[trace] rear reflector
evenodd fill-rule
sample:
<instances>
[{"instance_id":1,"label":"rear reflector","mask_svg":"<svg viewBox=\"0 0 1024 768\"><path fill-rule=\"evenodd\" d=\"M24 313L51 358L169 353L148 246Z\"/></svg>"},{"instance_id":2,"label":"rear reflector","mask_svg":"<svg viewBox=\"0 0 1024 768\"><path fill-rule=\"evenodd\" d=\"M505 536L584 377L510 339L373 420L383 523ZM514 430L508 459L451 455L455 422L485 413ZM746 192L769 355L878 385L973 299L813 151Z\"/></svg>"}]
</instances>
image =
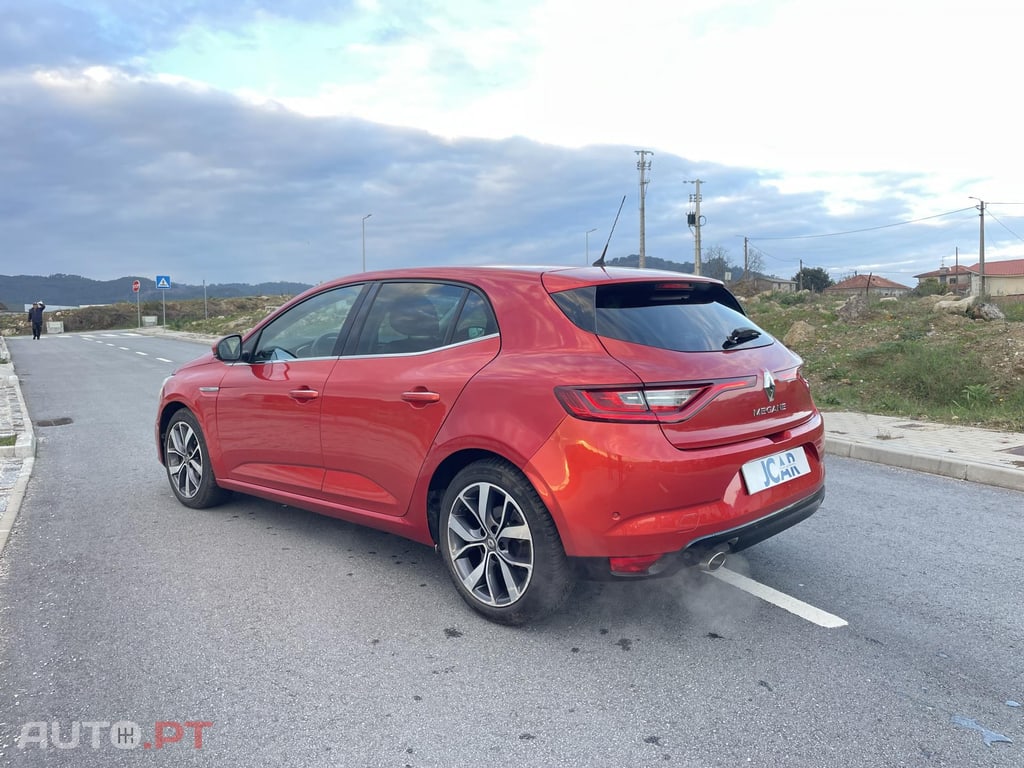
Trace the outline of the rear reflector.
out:
<instances>
[{"instance_id":1,"label":"rear reflector","mask_svg":"<svg viewBox=\"0 0 1024 768\"><path fill-rule=\"evenodd\" d=\"M644 574L664 555L660 554L628 557L613 557L609 558L610 572L620 574Z\"/></svg>"}]
</instances>

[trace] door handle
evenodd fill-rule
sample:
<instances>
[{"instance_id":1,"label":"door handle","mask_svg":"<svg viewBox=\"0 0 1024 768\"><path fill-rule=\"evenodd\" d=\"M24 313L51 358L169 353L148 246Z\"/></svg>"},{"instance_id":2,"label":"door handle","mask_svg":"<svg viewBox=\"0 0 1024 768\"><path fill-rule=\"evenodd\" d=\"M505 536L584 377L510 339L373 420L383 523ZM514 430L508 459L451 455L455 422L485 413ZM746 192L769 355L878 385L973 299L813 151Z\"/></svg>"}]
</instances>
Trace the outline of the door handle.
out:
<instances>
[{"instance_id":1,"label":"door handle","mask_svg":"<svg viewBox=\"0 0 1024 768\"><path fill-rule=\"evenodd\" d=\"M402 399L408 402L413 403L422 404L438 402L441 396L437 393L423 390L418 391L408 391L402 393Z\"/></svg>"},{"instance_id":2,"label":"door handle","mask_svg":"<svg viewBox=\"0 0 1024 768\"><path fill-rule=\"evenodd\" d=\"M291 390L288 395L293 399L300 402L306 402L314 400L319 397L319 391L308 388L303 389Z\"/></svg>"}]
</instances>

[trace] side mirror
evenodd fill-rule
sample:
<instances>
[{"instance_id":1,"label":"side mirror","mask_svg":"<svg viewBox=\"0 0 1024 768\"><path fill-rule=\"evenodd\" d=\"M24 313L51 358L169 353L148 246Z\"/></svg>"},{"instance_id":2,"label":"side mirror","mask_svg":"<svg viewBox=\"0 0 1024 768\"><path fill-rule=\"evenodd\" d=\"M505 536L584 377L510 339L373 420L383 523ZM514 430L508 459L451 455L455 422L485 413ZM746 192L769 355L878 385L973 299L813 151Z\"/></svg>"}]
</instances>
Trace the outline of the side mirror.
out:
<instances>
[{"instance_id":1,"label":"side mirror","mask_svg":"<svg viewBox=\"0 0 1024 768\"><path fill-rule=\"evenodd\" d=\"M213 353L216 358L224 362L236 362L240 360L242 356L242 337L238 334L232 334L221 339L212 347Z\"/></svg>"}]
</instances>

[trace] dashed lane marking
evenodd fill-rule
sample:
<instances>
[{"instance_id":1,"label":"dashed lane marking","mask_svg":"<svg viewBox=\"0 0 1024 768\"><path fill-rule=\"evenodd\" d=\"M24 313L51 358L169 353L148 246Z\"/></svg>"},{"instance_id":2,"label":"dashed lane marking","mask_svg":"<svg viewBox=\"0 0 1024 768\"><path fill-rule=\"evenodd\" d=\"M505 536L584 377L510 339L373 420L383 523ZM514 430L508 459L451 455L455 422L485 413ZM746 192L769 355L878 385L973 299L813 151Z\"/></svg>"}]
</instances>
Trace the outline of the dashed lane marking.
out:
<instances>
[{"instance_id":1,"label":"dashed lane marking","mask_svg":"<svg viewBox=\"0 0 1024 768\"><path fill-rule=\"evenodd\" d=\"M96 338L89 334L82 334L76 337L81 338L85 340L92 341L111 347L115 347L123 351L133 351L130 347L120 346L110 342L106 342ZM120 334L103 334L107 337L116 336L129 336L140 337L144 334L126 333ZM173 360L168 359L161 357L154 358L161 362L173 364ZM135 353L141 356L149 356L149 352L135 351ZM65 338L72 338L76 336L65 336Z\"/></svg>"}]
</instances>

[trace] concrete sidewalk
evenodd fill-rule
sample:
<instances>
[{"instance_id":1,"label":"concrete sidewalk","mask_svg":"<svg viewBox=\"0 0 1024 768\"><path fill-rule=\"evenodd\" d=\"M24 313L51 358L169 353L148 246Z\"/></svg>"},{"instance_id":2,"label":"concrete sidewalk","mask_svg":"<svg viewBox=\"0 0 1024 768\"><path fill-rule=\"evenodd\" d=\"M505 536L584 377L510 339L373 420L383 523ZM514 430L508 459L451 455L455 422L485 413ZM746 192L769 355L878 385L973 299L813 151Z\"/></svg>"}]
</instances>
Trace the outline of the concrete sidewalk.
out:
<instances>
[{"instance_id":1,"label":"concrete sidewalk","mask_svg":"<svg viewBox=\"0 0 1024 768\"><path fill-rule=\"evenodd\" d=\"M846 412L825 412L826 453L885 464L1024 492L1024 434L995 431L964 426L948 425L897 417L879 416Z\"/></svg>"},{"instance_id":2,"label":"concrete sidewalk","mask_svg":"<svg viewBox=\"0 0 1024 768\"><path fill-rule=\"evenodd\" d=\"M902 418L843 412L826 412L824 416L826 432L825 453L863 460L1020 491L1024 491L1024 434L940 424ZM0 447L0 553L12 527L33 466L35 453L35 436L13 364L10 360L5 340L0 335L0 362L0 381L0 438L14 436L14 445Z\"/></svg>"},{"instance_id":3,"label":"concrete sidewalk","mask_svg":"<svg viewBox=\"0 0 1024 768\"><path fill-rule=\"evenodd\" d=\"M0 445L0 554L3 549L12 527L31 474L35 453L35 437L33 428L4 338L0 335L0 438L14 438L14 445Z\"/></svg>"}]
</instances>

